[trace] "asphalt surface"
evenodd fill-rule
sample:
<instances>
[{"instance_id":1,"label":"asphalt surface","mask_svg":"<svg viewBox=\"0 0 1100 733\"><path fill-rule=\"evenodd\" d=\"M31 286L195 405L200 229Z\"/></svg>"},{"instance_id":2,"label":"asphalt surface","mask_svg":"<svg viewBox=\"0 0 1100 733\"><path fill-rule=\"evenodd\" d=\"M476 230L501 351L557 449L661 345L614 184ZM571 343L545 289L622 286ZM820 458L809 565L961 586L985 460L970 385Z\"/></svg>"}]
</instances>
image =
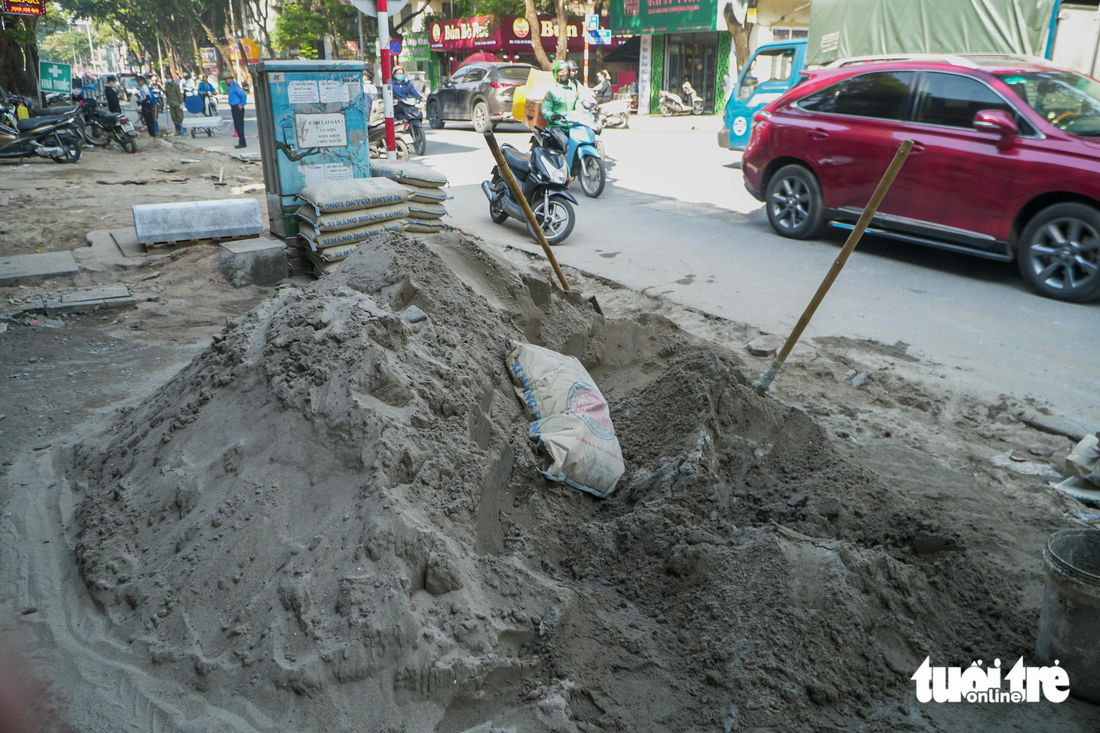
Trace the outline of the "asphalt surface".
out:
<instances>
[{"instance_id":1,"label":"asphalt surface","mask_svg":"<svg viewBox=\"0 0 1100 733\"><path fill-rule=\"evenodd\" d=\"M847 233L834 232L812 241L787 240L772 232L761 204L744 191L738 154L717 147L718 117L675 118L637 118L629 130L605 130L602 136L608 156L608 186L600 199L586 199L576 182L572 189L579 202L576 227L570 238L554 249L560 261L679 303L776 333L788 334L838 254ZM1047 402L1057 416L1097 430L1100 304L1066 304L1035 295L1024 283L1013 265L865 236L815 316L806 338L833 336L909 344L911 353L936 363L948 384L995 401L1000 393ZM453 200L447 203L453 225L498 244L540 251L518 222L493 225L480 186L494 164L484 141L469 125L448 124L444 130L429 130L427 162L449 175ZM529 135L520 126L500 126L497 138L526 151Z\"/></svg>"}]
</instances>

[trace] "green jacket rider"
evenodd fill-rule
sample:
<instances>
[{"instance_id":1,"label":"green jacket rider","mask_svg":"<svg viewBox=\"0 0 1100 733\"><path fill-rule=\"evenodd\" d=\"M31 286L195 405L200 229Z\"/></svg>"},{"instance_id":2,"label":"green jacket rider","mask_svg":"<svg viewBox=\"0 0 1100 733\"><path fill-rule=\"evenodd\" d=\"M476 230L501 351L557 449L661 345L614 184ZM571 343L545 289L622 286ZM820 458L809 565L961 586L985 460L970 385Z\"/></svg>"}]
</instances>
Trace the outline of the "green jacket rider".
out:
<instances>
[{"instance_id":1,"label":"green jacket rider","mask_svg":"<svg viewBox=\"0 0 1100 733\"><path fill-rule=\"evenodd\" d=\"M564 61L555 61L552 66L552 71L557 83L548 90L543 100L542 113L547 122L548 127L555 127L565 129L570 128L572 125L563 119L564 115L575 110L577 106L578 96L570 81L570 62Z\"/></svg>"}]
</instances>

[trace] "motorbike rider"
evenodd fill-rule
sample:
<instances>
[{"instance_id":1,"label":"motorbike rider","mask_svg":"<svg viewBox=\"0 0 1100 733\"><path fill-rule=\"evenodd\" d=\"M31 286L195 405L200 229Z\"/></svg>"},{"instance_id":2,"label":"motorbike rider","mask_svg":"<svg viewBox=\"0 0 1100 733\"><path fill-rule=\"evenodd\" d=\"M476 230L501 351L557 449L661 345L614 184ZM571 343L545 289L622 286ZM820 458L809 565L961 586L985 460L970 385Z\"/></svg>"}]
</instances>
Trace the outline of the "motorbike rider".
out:
<instances>
[{"instance_id":1,"label":"motorbike rider","mask_svg":"<svg viewBox=\"0 0 1100 733\"><path fill-rule=\"evenodd\" d=\"M571 80L569 66L573 62L563 61L555 61L552 66L552 73L556 82L547 91L542 104L542 113L547 122L547 126L564 129L569 129L572 125L564 120L565 115L577 108L578 94Z\"/></svg>"},{"instance_id":2,"label":"motorbike rider","mask_svg":"<svg viewBox=\"0 0 1100 733\"><path fill-rule=\"evenodd\" d=\"M609 75L606 70L602 70L597 74L599 81L592 90L596 103L601 104L612 100L613 96Z\"/></svg>"},{"instance_id":3,"label":"motorbike rider","mask_svg":"<svg viewBox=\"0 0 1100 733\"><path fill-rule=\"evenodd\" d=\"M196 94L196 86L193 80L192 80L189 72L183 72L183 79L180 83L180 86L185 98Z\"/></svg>"},{"instance_id":4,"label":"motorbike rider","mask_svg":"<svg viewBox=\"0 0 1100 733\"><path fill-rule=\"evenodd\" d=\"M416 90L411 81L406 79L404 68L398 66L393 68L391 82L394 101L403 99L414 98L418 101L422 99L420 93ZM404 119L404 115L400 113L396 113L395 119Z\"/></svg>"},{"instance_id":5,"label":"motorbike rider","mask_svg":"<svg viewBox=\"0 0 1100 733\"><path fill-rule=\"evenodd\" d=\"M197 88L197 93L204 99L204 110L209 114L213 114L210 110L211 100L215 97L217 90L204 76L200 76L200 81Z\"/></svg>"}]
</instances>

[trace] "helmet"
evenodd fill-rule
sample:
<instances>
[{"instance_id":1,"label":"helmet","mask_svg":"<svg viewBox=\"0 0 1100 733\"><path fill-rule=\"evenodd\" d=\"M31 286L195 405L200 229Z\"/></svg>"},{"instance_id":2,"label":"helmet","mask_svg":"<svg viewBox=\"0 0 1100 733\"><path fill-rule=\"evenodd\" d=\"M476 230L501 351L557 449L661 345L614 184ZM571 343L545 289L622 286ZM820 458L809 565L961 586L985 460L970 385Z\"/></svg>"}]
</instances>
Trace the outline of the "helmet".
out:
<instances>
[{"instance_id":1,"label":"helmet","mask_svg":"<svg viewBox=\"0 0 1100 733\"><path fill-rule=\"evenodd\" d=\"M190 73L188 72L184 72L183 74L183 78L186 79L190 79Z\"/></svg>"},{"instance_id":2,"label":"helmet","mask_svg":"<svg viewBox=\"0 0 1100 733\"><path fill-rule=\"evenodd\" d=\"M365 69L365 75L368 80L373 82L375 75L374 67L368 66Z\"/></svg>"},{"instance_id":3,"label":"helmet","mask_svg":"<svg viewBox=\"0 0 1100 733\"><path fill-rule=\"evenodd\" d=\"M571 71L577 71L578 67L576 63L572 60L568 60L564 62L567 68Z\"/></svg>"},{"instance_id":4,"label":"helmet","mask_svg":"<svg viewBox=\"0 0 1100 733\"><path fill-rule=\"evenodd\" d=\"M399 66L397 66L392 69L392 75L402 74L403 76L405 72L403 68Z\"/></svg>"},{"instance_id":5,"label":"helmet","mask_svg":"<svg viewBox=\"0 0 1100 733\"><path fill-rule=\"evenodd\" d=\"M559 71L564 69L568 70L568 61L553 61L551 72L556 76Z\"/></svg>"}]
</instances>

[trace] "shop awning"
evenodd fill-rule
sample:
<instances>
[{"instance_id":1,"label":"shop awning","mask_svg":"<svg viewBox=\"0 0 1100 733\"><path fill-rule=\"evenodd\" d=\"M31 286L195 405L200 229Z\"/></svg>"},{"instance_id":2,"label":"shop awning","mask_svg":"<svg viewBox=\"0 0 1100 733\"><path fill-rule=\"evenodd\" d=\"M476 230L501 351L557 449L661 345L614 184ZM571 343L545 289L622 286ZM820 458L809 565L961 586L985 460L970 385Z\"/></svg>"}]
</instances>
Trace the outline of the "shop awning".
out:
<instances>
[{"instance_id":1,"label":"shop awning","mask_svg":"<svg viewBox=\"0 0 1100 733\"><path fill-rule=\"evenodd\" d=\"M640 41L640 36L636 35L631 37L609 53L603 57L604 63L611 62L619 62L636 63L639 61Z\"/></svg>"}]
</instances>

